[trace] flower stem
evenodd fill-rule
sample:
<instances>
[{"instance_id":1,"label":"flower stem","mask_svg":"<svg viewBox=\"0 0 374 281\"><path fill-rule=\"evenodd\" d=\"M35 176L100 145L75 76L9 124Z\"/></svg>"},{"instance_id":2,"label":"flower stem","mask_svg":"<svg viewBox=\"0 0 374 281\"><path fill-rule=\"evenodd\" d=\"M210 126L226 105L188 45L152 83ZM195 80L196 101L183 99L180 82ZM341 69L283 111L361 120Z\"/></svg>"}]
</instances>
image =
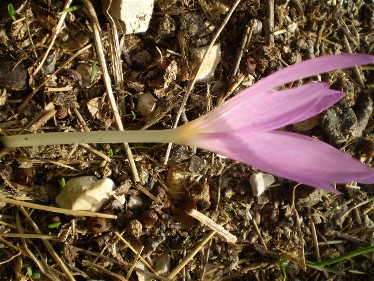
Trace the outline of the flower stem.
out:
<instances>
[{"instance_id":1,"label":"flower stem","mask_svg":"<svg viewBox=\"0 0 374 281\"><path fill-rule=\"evenodd\" d=\"M157 130L139 130L117 131L101 131L79 132L56 132L36 134L17 135L9 136L0 136L0 146L7 147L23 147L30 146L53 145L63 144L86 143L125 143L123 142L132 143L167 143L171 142L178 143L180 139L180 132L179 127L175 129Z\"/></svg>"}]
</instances>

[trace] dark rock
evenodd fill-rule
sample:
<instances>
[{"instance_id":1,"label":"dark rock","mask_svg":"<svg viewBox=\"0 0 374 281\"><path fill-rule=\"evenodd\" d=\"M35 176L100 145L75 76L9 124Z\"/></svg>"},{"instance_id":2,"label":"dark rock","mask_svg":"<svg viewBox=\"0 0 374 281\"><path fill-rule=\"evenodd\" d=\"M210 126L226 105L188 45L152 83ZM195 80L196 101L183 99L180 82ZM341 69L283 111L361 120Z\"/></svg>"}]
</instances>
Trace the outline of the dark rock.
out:
<instances>
[{"instance_id":1,"label":"dark rock","mask_svg":"<svg viewBox=\"0 0 374 281\"><path fill-rule=\"evenodd\" d=\"M322 115L321 122L322 128L332 142L336 144L341 144L347 142L351 136L356 136L359 126L357 118L355 113L346 101L341 101L325 111Z\"/></svg>"},{"instance_id":2,"label":"dark rock","mask_svg":"<svg viewBox=\"0 0 374 281\"><path fill-rule=\"evenodd\" d=\"M0 86L8 89L18 91L27 89L28 85L28 77L27 68L25 63L17 61L10 59L1 59L2 63L0 69Z\"/></svg>"}]
</instances>

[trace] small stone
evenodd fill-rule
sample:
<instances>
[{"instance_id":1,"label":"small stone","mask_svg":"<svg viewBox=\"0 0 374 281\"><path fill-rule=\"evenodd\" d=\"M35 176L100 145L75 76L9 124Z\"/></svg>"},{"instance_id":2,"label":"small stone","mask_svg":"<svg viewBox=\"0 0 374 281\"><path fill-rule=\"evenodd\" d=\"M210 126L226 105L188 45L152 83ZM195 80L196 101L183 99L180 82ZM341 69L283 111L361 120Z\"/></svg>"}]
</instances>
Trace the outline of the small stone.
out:
<instances>
[{"instance_id":1,"label":"small stone","mask_svg":"<svg viewBox=\"0 0 374 281\"><path fill-rule=\"evenodd\" d=\"M317 115L303 121L296 123L292 125L293 129L297 132L305 132L310 130L314 128L319 125L319 116Z\"/></svg>"},{"instance_id":2,"label":"small stone","mask_svg":"<svg viewBox=\"0 0 374 281\"><path fill-rule=\"evenodd\" d=\"M353 110L346 101L341 101L332 107L328 109L322 114L321 118L322 128L328 136L333 143L337 144L341 144L347 142L351 136L354 136L357 129L359 127L357 118Z\"/></svg>"},{"instance_id":3,"label":"small stone","mask_svg":"<svg viewBox=\"0 0 374 281\"><path fill-rule=\"evenodd\" d=\"M253 194L257 197L264 193L275 181L274 177L272 175L268 174L260 173L255 173L257 174L253 174L250 178L250 184L252 188Z\"/></svg>"},{"instance_id":4,"label":"small stone","mask_svg":"<svg viewBox=\"0 0 374 281\"><path fill-rule=\"evenodd\" d=\"M0 86L11 90L18 91L27 89L28 85L28 74L26 65L22 62L13 60L11 59L1 58L0 77Z\"/></svg>"},{"instance_id":5,"label":"small stone","mask_svg":"<svg viewBox=\"0 0 374 281\"><path fill-rule=\"evenodd\" d=\"M307 186L303 186L299 188L296 188L295 195L295 202L296 206L305 207L311 207L317 204L321 199L325 192L324 190L311 187Z\"/></svg>"},{"instance_id":6,"label":"small stone","mask_svg":"<svg viewBox=\"0 0 374 281\"><path fill-rule=\"evenodd\" d=\"M148 210L144 212L143 212L140 218L140 220L143 224L145 228L152 228L158 220L158 216L156 212L153 210Z\"/></svg>"},{"instance_id":7,"label":"small stone","mask_svg":"<svg viewBox=\"0 0 374 281\"><path fill-rule=\"evenodd\" d=\"M170 255L167 253L163 253L155 260L154 264L154 268L157 273L162 276L166 275L170 270Z\"/></svg>"},{"instance_id":8,"label":"small stone","mask_svg":"<svg viewBox=\"0 0 374 281\"><path fill-rule=\"evenodd\" d=\"M146 117L150 115L154 111L156 103L156 99L155 98L152 94L148 93L144 93L146 94L140 94L138 100L137 105L137 109L142 115Z\"/></svg>"},{"instance_id":9,"label":"small stone","mask_svg":"<svg viewBox=\"0 0 374 281\"><path fill-rule=\"evenodd\" d=\"M142 207L144 204L142 197L138 195L131 195L127 203L127 207L132 210L138 209Z\"/></svg>"},{"instance_id":10,"label":"small stone","mask_svg":"<svg viewBox=\"0 0 374 281\"><path fill-rule=\"evenodd\" d=\"M104 2L110 2L110 7L108 11L109 15L115 19L119 27L119 31L123 31L123 33L127 34L131 34L143 32L147 31L149 24L150 20L152 16L154 4L154 0L113 0L111 1L103 1L103 10L105 15L107 8L107 4Z\"/></svg>"},{"instance_id":11,"label":"small stone","mask_svg":"<svg viewBox=\"0 0 374 281\"><path fill-rule=\"evenodd\" d=\"M257 34L261 33L263 25L261 21L257 19L252 19L251 22L252 26L252 30L253 34Z\"/></svg>"},{"instance_id":12,"label":"small stone","mask_svg":"<svg viewBox=\"0 0 374 281\"><path fill-rule=\"evenodd\" d=\"M221 59L221 53L220 44L215 44L212 48L204 62L201 66L199 71L197 74L197 81L207 81L213 78L213 76L217 66ZM205 47L194 48L192 51L194 58L194 67L197 67L200 63L204 57L205 53L207 50L208 46L203 46Z\"/></svg>"},{"instance_id":13,"label":"small stone","mask_svg":"<svg viewBox=\"0 0 374 281\"><path fill-rule=\"evenodd\" d=\"M190 162L189 171L192 173L196 174L202 171L206 166L206 161L204 159L194 155L194 156L191 157Z\"/></svg>"},{"instance_id":14,"label":"small stone","mask_svg":"<svg viewBox=\"0 0 374 281\"><path fill-rule=\"evenodd\" d=\"M287 25L287 28L288 32L293 33L295 32L298 26L297 23L293 22L291 22L291 23Z\"/></svg>"},{"instance_id":15,"label":"small stone","mask_svg":"<svg viewBox=\"0 0 374 281\"><path fill-rule=\"evenodd\" d=\"M130 221L128 226L127 229L128 233L132 236L136 238L138 238L142 235L143 229L143 227L140 221L134 219Z\"/></svg>"},{"instance_id":16,"label":"small stone","mask_svg":"<svg viewBox=\"0 0 374 281\"><path fill-rule=\"evenodd\" d=\"M84 177L79 177L68 180L65 186L57 196L55 201L59 207L74 210L83 210L97 212L112 196L115 185L111 179L107 178L100 180L96 180L96 178L92 176L82 176Z\"/></svg>"}]
</instances>

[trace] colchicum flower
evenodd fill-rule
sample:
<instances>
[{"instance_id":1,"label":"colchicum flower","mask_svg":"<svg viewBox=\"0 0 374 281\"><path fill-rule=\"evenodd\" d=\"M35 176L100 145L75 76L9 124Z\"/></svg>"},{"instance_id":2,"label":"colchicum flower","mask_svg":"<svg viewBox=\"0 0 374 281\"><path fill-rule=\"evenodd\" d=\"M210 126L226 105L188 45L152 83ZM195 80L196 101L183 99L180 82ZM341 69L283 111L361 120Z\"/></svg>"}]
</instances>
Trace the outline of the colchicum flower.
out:
<instances>
[{"instance_id":1,"label":"colchicum flower","mask_svg":"<svg viewBox=\"0 0 374 281\"><path fill-rule=\"evenodd\" d=\"M335 55L325 56L309 60L284 68L261 80L205 115L175 129L163 130L118 131L94 132L52 133L0 137L0 142L3 146L14 147L38 145L79 143L152 142L166 143L170 142L203 148L255 167L269 173L311 186L337 192L330 183L346 183L355 181L366 184L374 183L374 169L367 166L329 145L316 139L291 132L274 131L283 127L309 118L321 112L341 99L345 94L339 91L330 89L328 84L324 82L313 82L299 87L282 90L277 90L278 87L290 82L334 70L374 63L374 56L357 54Z\"/></svg>"}]
</instances>

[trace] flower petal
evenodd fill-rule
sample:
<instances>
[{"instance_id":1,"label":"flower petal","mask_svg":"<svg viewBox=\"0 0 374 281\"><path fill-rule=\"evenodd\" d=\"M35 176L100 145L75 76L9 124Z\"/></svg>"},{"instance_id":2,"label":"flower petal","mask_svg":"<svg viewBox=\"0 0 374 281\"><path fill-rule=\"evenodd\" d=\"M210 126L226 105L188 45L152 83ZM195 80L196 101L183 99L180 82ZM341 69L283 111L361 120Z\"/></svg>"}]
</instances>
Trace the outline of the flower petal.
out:
<instances>
[{"instance_id":1,"label":"flower petal","mask_svg":"<svg viewBox=\"0 0 374 281\"><path fill-rule=\"evenodd\" d=\"M207 114L189 123L189 126L193 126L204 132L223 132L229 130L235 130L242 129L256 131L268 131L280 128L284 126L304 120L313 116L321 112L335 103L345 95L345 93L330 89L328 84L323 82L318 82L314 83L310 83L300 87L278 91L273 91L269 92L261 91L250 93L251 89L250 87L241 94L243 98L240 102L236 98L235 103L228 101Z\"/></svg>"},{"instance_id":2,"label":"flower petal","mask_svg":"<svg viewBox=\"0 0 374 281\"><path fill-rule=\"evenodd\" d=\"M323 56L301 62L287 67L277 71L274 73L262 79L251 87L254 90L259 90L261 91L275 88L290 82L323 73L339 69L349 68L358 65L374 64L374 56L365 54L341 54L339 55L333 55Z\"/></svg>"},{"instance_id":3,"label":"flower petal","mask_svg":"<svg viewBox=\"0 0 374 281\"><path fill-rule=\"evenodd\" d=\"M367 184L374 183L374 170L327 144L318 140L308 137L293 133L276 131L272 132L250 132L236 131L229 133L221 133L201 134L184 140L183 144L199 147L224 155L230 158L256 167L266 172L311 186L337 192L330 184L331 182L342 183L346 183L354 181Z\"/></svg>"}]
</instances>

